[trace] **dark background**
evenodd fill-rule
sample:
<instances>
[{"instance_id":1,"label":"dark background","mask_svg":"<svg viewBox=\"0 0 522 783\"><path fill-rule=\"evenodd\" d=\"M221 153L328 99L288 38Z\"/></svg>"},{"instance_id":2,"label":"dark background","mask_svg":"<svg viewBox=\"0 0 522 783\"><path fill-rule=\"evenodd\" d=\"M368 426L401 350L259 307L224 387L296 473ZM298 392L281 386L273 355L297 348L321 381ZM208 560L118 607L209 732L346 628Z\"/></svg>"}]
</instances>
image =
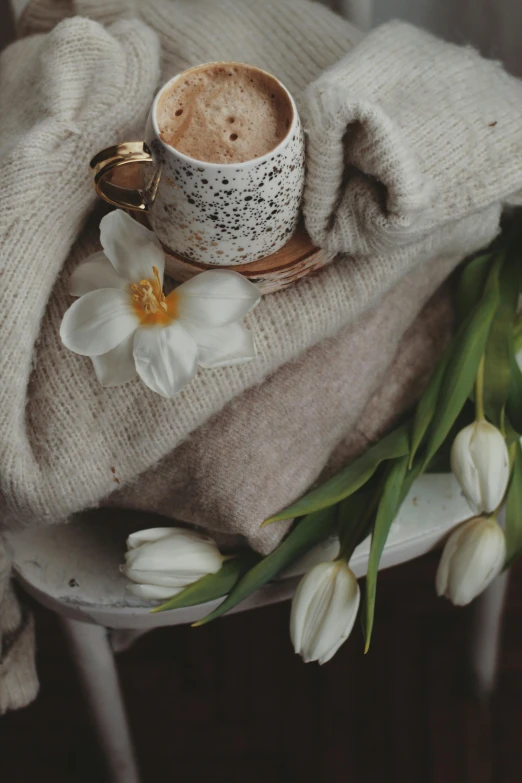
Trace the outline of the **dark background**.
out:
<instances>
[{"instance_id":1,"label":"dark background","mask_svg":"<svg viewBox=\"0 0 522 783\"><path fill-rule=\"evenodd\" d=\"M304 664L294 655L288 636L289 605L285 604L224 618L201 628L181 627L152 631L117 659L144 783L389 783L519 783L522 779L522 567L513 573L506 610L498 687L489 704L480 703L473 694L466 662L467 630L474 608L457 609L435 596L434 581L438 552L380 574L375 632L370 652L364 657L361 630L356 626L350 639L328 665ZM50 613L40 608L36 612L41 692L36 704L0 719L0 778L7 783L51 780L55 783L101 783L104 779L95 739L58 623Z\"/></svg>"},{"instance_id":2,"label":"dark background","mask_svg":"<svg viewBox=\"0 0 522 783\"><path fill-rule=\"evenodd\" d=\"M468 630L474 607L459 610L435 596L434 578L438 557L435 553L380 575L376 623L371 651L364 657L361 632L357 628L332 662L323 667L303 664L293 653L288 636L288 604L225 618L198 630L185 627L157 630L140 639L132 649L118 656L118 664L144 783L294 783L395 783L520 783L522 779L522 568L518 566L512 576L505 616L497 691L488 704L476 700L466 665ZM58 623L48 611L35 606L41 692L36 704L0 719L0 778L7 783L51 780L55 783L101 783L103 775L96 742ZM5 0L0 0L0 50L14 33Z\"/></svg>"}]
</instances>

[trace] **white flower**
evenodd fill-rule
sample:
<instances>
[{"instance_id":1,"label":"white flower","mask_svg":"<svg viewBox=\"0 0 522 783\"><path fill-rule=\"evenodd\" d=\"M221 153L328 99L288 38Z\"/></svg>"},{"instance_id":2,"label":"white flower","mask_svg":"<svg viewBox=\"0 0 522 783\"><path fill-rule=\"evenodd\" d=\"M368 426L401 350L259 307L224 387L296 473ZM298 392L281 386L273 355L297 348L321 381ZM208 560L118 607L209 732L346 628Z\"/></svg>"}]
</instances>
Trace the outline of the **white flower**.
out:
<instances>
[{"instance_id":1,"label":"white flower","mask_svg":"<svg viewBox=\"0 0 522 783\"><path fill-rule=\"evenodd\" d=\"M439 565L436 578L436 589L439 596L443 595L459 606L468 604L486 588L501 571L505 562L506 546L504 532L494 518L476 517L459 526L448 538Z\"/></svg>"},{"instance_id":2,"label":"white flower","mask_svg":"<svg viewBox=\"0 0 522 783\"><path fill-rule=\"evenodd\" d=\"M249 361L257 355L252 334L240 321L259 303L260 296L258 288L238 273L228 270L208 270L177 287L166 297L163 292L164 253L155 235L121 210L115 210L104 217L100 224L100 239L103 249L89 258L76 269L71 278L71 294L80 297L65 314L61 325L60 336L65 346L74 352L91 358L97 376L104 387L124 384L138 375L150 389L165 397L173 397L194 377L198 366L212 368Z\"/></svg>"},{"instance_id":3,"label":"white flower","mask_svg":"<svg viewBox=\"0 0 522 783\"><path fill-rule=\"evenodd\" d=\"M295 652L301 655L305 662L316 661L322 664L330 660L350 634L357 614L360 598L359 586L353 572L343 560L317 564L301 580L292 601L290 625L290 633Z\"/></svg>"},{"instance_id":4,"label":"white flower","mask_svg":"<svg viewBox=\"0 0 522 783\"><path fill-rule=\"evenodd\" d=\"M125 555L125 564L119 568L133 584L126 587L129 591L140 598L151 600L161 600L171 597L193 582L208 574L217 572L222 566L223 558L214 541L210 538L189 530L177 528L153 528L131 534L127 540L128 550Z\"/></svg>"},{"instance_id":5,"label":"white flower","mask_svg":"<svg viewBox=\"0 0 522 783\"><path fill-rule=\"evenodd\" d=\"M502 501L508 484L510 472L508 451L504 438L498 429L486 421L476 421L459 432L453 444L451 452L451 468L471 508L474 513L490 513L496 510Z\"/></svg>"}]
</instances>

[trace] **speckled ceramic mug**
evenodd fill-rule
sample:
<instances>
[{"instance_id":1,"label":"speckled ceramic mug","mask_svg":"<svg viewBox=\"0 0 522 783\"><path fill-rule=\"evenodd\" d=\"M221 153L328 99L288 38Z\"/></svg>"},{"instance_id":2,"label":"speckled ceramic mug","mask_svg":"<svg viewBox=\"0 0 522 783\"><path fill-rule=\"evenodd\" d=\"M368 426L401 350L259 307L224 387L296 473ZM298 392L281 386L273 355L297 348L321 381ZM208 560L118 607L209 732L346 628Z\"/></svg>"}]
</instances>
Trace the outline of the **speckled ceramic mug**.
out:
<instances>
[{"instance_id":1,"label":"speckled ceramic mug","mask_svg":"<svg viewBox=\"0 0 522 783\"><path fill-rule=\"evenodd\" d=\"M157 107L162 95L182 76L187 75L186 71L166 83L157 94L147 120L144 142L130 142L102 151L91 161L97 192L110 203L128 209L140 210L147 213L151 226L162 243L172 252L192 261L209 265L238 265L252 262L271 254L283 247L290 238L297 225L304 182L305 155L303 131L293 98L283 85L271 75L261 71L266 78L274 80L288 97L291 121L286 135L272 150L262 156L243 162L217 163L196 160L169 145L161 138L157 115ZM118 185L115 169L129 164L141 164L141 187L130 189ZM226 66L245 67L240 64L226 62ZM189 71L207 67L203 65Z\"/></svg>"}]
</instances>

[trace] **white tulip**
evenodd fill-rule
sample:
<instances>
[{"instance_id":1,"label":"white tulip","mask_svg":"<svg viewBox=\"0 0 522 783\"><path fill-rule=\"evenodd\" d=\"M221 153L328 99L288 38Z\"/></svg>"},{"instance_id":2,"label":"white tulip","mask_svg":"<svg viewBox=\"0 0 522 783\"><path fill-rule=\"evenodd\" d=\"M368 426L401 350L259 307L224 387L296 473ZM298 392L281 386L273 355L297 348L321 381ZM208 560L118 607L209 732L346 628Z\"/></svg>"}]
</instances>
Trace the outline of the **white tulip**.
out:
<instances>
[{"instance_id":1,"label":"white tulip","mask_svg":"<svg viewBox=\"0 0 522 783\"><path fill-rule=\"evenodd\" d=\"M461 430L455 439L451 452L451 468L471 508L474 513L490 513L496 510L502 501L508 484L510 471L508 450L504 438L498 429L486 421L477 421Z\"/></svg>"},{"instance_id":2,"label":"white tulip","mask_svg":"<svg viewBox=\"0 0 522 783\"><path fill-rule=\"evenodd\" d=\"M91 256L74 270L70 283L70 293L80 298L65 312L60 329L62 343L72 351L91 358L97 378L104 387L122 385L138 376L153 391L167 398L175 396L193 379L198 367L215 368L243 363L256 357L254 337L242 320L260 302L260 293L256 286L239 273L224 269L213 269L202 272L165 295L163 288L165 258L161 245L154 234L120 209L104 216L100 224L100 240L104 251Z\"/></svg>"},{"instance_id":3,"label":"white tulip","mask_svg":"<svg viewBox=\"0 0 522 783\"><path fill-rule=\"evenodd\" d=\"M212 539L190 530L175 528L153 528L131 534L127 540L128 550L125 555L125 564L119 568L134 584L128 585L127 589L136 596L148 600L160 600L168 598L178 593L191 583L208 574L217 572L221 568L223 560L221 553Z\"/></svg>"},{"instance_id":4,"label":"white tulip","mask_svg":"<svg viewBox=\"0 0 522 783\"><path fill-rule=\"evenodd\" d=\"M436 587L438 595L447 597L456 605L460 606L468 604L486 588L502 570L506 555L505 533L494 518L476 517L459 526L448 538L439 565L436 578Z\"/></svg>"},{"instance_id":5,"label":"white tulip","mask_svg":"<svg viewBox=\"0 0 522 783\"><path fill-rule=\"evenodd\" d=\"M305 662L316 661L323 664L330 660L350 634L356 618L360 600L360 591L355 575L343 560L317 564L303 577L293 598L290 623L290 633L295 652L301 655Z\"/></svg>"}]
</instances>

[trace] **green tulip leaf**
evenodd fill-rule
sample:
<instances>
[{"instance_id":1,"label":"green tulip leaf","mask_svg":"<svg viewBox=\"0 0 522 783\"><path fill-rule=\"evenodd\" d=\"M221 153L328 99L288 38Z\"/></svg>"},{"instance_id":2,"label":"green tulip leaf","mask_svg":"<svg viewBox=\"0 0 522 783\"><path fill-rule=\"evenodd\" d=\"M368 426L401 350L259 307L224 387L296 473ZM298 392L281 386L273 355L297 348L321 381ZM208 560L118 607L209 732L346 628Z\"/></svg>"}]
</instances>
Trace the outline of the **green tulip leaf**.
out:
<instances>
[{"instance_id":1,"label":"green tulip leaf","mask_svg":"<svg viewBox=\"0 0 522 783\"><path fill-rule=\"evenodd\" d=\"M442 383L451 355L453 348L453 343L450 343L440 360L416 406L412 427L410 461L410 469L413 462L414 458L432 421L437 405L437 401Z\"/></svg>"},{"instance_id":2,"label":"green tulip leaf","mask_svg":"<svg viewBox=\"0 0 522 783\"><path fill-rule=\"evenodd\" d=\"M485 351L484 378L484 407L487 417L495 426L500 427L501 423L502 413L510 392L512 339L514 321L517 307L519 293L519 271L518 264L511 258L507 258L503 264L499 276L499 287L500 301L491 325Z\"/></svg>"},{"instance_id":3,"label":"green tulip leaf","mask_svg":"<svg viewBox=\"0 0 522 783\"><path fill-rule=\"evenodd\" d=\"M336 508L328 508L306 516L299 521L284 541L270 554L265 557L245 574L233 588L225 600L210 614L194 625L199 626L217 618L240 603L257 590L277 576L282 571L331 534L336 526L337 522Z\"/></svg>"},{"instance_id":4,"label":"green tulip leaf","mask_svg":"<svg viewBox=\"0 0 522 783\"><path fill-rule=\"evenodd\" d=\"M247 551L225 561L218 572L205 575L165 602L152 610L153 613L193 606L223 597L229 593L242 576L260 560L261 556L254 552Z\"/></svg>"},{"instance_id":5,"label":"green tulip leaf","mask_svg":"<svg viewBox=\"0 0 522 783\"><path fill-rule=\"evenodd\" d=\"M465 265L460 276L456 296L456 307L459 323L465 320L476 306L480 300L483 294L493 256L488 252L474 258Z\"/></svg>"},{"instance_id":6,"label":"green tulip leaf","mask_svg":"<svg viewBox=\"0 0 522 783\"><path fill-rule=\"evenodd\" d=\"M513 428L507 416L504 415L502 424L503 426L503 432L508 450L511 452L512 447L520 442L520 436L518 432ZM511 455L511 466L513 462L513 455Z\"/></svg>"},{"instance_id":7,"label":"green tulip leaf","mask_svg":"<svg viewBox=\"0 0 522 783\"><path fill-rule=\"evenodd\" d=\"M505 532L506 536L506 568L510 566L515 559L522 553L522 450L519 440L511 446L514 453L514 458L511 477L507 495Z\"/></svg>"},{"instance_id":8,"label":"green tulip leaf","mask_svg":"<svg viewBox=\"0 0 522 783\"><path fill-rule=\"evenodd\" d=\"M493 319L499 303L499 293L498 276L501 260L498 256L490 272L483 297L460 326L453 340L453 348L444 375L440 389L435 414L429 430L424 465L430 462L447 436L453 424L463 407L474 386L479 366L483 355Z\"/></svg>"},{"instance_id":9,"label":"green tulip leaf","mask_svg":"<svg viewBox=\"0 0 522 783\"><path fill-rule=\"evenodd\" d=\"M420 472L420 467L418 463L413 469L408 471L408 457L407 455L396 460L388 466L383 490L379 502L373 529L366 579L366 586L363 615L363 625L365 637L365 653L369 649L373 627L378 570L381 557L392 524L413 482Z\"/></svg>"},{"instance_id":10,"label":"green tulip leaf","mask_svg":"<svg viewBox=\"0 0 522 783\"><path fill-rule=\"evenodd\" d=\"M340 553L339 557L349 561L355 549L364 538L370 533L376 509L382 489L382 478L375 476L355 493L338 504L338 524L340 544Z\"/></svg>"},{"instance_id":11,"label":"green tulip leaf","mask_svg":"<svg viewBox=\"0 0 522 783\"><path fill-rule=\"evenodd\" d=\"M475 421L475 407L468 398L460 413L455 420L446 438L428 464L423 466L423 473L451 473L451 451L453 443L458 433L465 427ZM422 460L421 454L418 459Z\"/></svg>"},{"instance_id":12,"label":"green tulip leaf","mask_svg":"<svg viewBox=\"0 0 522 783\"><path fill-rule=\"evenodd\" d=\"M516 317L514 324L513 334L514 346L515 353L518 353L522 348L522 311Z\"/></svg>"},{"instance_id":13,"label":"green tulip leaf","mask_svg":"<svg viewBox=\"0 0 522 783\"><path fill-rule=\"evenodd\" d=\"M520 369L516 358L514 340L512 337L509 342L510 358L510 383L506 407L506 411L511 424L518 433L522 435L522 373Z\"/></svg>"},{"instance_id":14,"label":"green tulip leaf","mask_svg":"<svg viewBox=\"0 0 522 783\"><path fill-rule=\"evenodd\" d=\"M307 494L280 512L266 520L265 524L287 519L311 513L334 505L353 494L369 480L383 461L398 458L408 453L409 449L408 426L402 425L389 434L325 483Z\"/></svg>"}]
</instances>

